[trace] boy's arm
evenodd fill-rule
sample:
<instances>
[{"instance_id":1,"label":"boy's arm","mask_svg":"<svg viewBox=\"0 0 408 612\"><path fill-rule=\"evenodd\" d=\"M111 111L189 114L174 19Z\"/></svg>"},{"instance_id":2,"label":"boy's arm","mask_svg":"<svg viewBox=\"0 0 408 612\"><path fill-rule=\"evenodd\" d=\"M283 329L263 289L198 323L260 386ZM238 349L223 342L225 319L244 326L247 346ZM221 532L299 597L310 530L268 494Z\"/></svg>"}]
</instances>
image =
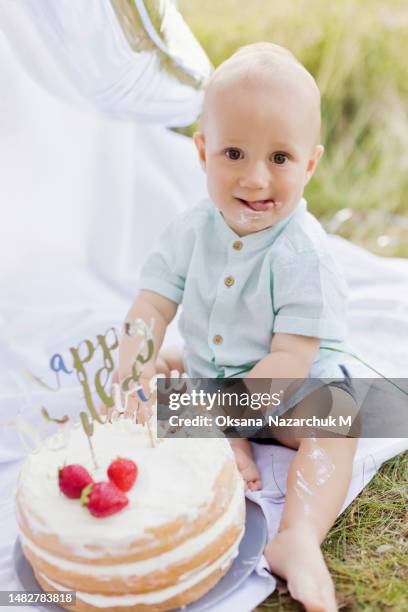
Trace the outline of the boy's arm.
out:
<instances>
[{"instance_id":1,"label":"boy's arm","mask_svg":"<svg viewBox=\"0 0 408 612\"><path fill-rule=\"evenodd\" d=\"M309 371L321 342L319 338L305 336L292 334L278 333L273 335L271 346L271 352L256 364L252 370L246 376L246 378L278 378L303 379Z\"/></svg>"},{"instance_id":2,"label":"boy's arm","mask_svg":"<svg viewBox=\"0 0 408 612\"><path fill-rule=\"evenodd\" d=\"M164 338L167 327L174 317L177 311L178 304L154 292L145 290L141 290L136 297L126 317L126 322L131 322L137 319L142 319L148 326L153 319L153 332L154 352L152 357L149 362L144 365L144 370L148 373L154 374L154 365ZM144 340L139 334L133 337L123 334L119 344L119 382L131 373L132 367L136 357L139 352Z\"/></svg>"},{"instance_id":3,"label":"boy's arm","mask_svg":"<svg viewBox=\"0 0 408 612\"><path fill-rule=\"evenodd\" d=\"M319 338L283 333L277 333L273 335L271 346L271 352L256 364L252 370L245 377L246 385L251 392L259 392L259 386L254 382L251 386L250 379L258 379L260 378L272 380L268 385L270 394L284 392L295 380L304 379L311 367L321 342Z\"/></svg>"}]
</instances>

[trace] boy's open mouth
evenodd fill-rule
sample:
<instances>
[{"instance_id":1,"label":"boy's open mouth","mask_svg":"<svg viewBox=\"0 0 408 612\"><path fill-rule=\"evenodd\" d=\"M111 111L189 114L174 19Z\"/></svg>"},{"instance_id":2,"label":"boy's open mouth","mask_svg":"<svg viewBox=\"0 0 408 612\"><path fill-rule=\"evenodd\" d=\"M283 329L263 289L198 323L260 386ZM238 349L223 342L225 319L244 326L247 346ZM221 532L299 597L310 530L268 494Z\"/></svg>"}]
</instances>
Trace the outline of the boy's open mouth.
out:
<instances>
[{"instance_id":1,"label":"boy's open mouth","mask_svg":"<svg viewBox=\"0 0 408 612\"><path fill-rule=\"evenodd\" d=\"M268 210L274 207L275 203L273 200L266 200L248 201L240 198L236 198L237 200L247 207L248 207L253 210L259 212Z\"/></svg>"}]
</instances>

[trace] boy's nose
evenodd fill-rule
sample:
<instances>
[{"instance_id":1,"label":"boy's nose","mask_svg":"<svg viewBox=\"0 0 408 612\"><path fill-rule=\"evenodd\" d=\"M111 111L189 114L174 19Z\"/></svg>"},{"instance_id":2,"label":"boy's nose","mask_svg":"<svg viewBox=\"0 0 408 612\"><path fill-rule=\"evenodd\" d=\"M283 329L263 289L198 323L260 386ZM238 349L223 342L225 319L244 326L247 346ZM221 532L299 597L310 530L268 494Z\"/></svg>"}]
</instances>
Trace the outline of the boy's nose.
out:
<instances>
[{"instance_id":1,"label":"boy's nose","mask_svg":"<svg viewBox=\"0 0 408 612\"><path fill-rule=\"evenodd\" d=\"M254 164L246 170L240 178L239 183L240 187L250 189L263 189L267 187L269 183L269 173L267 169L263 163L257 163L259 164Z\"/></svg>"}]
</instances>

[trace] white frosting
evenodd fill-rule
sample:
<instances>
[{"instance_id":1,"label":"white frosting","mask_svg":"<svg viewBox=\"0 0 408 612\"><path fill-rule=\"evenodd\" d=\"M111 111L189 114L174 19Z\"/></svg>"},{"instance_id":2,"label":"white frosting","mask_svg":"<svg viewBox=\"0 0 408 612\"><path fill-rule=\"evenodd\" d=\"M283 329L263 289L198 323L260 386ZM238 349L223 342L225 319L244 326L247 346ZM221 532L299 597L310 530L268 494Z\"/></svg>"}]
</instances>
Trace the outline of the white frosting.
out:
<instances>
[{"instance_id":1,"label":"white frosting","mask_svg":"<svg viewBox=\"0 0 408 612\"><path fill-rule=\"evenodd\" d=\"M40 558L61 570L78 573L88 576L96 577L102 580L116 577L139 576L144 576L167 568L175 563L188 559L208 547L220 537L229 527L239 524L244 502L242 483L236 488L232 499L227 510L213 525L197 536L189 539L175 548L149 559L133 562L110 565L91 565L83 563L77 563L56 557L45 551L36 545L23 534L20 535L22 542ZM197 572L196 568L192 573Z\"/></svg>"},{"instance_id":2,"label":"white frosting","mask_svg":"<svg viewBox=\"0 0 408 612\"><path fill-rule=\"evenodd\" d=\"M192 587L219 568L224 568L238 555L238 547L235 542L234 545L213 563L200 571L194 574L194 576L176 585L148 593L138 594L132 594L117 596L109 596L97 594L93 594L77 591L76 592L77 597L87 603L100 608L109 608L115 606L130 606L138 604L153 604L162 602ZM41 576L46 579L53 588L59 591L69 590L49 578L45 574L40 572Z\"/></svg>"},{"instance_id":3,"label":"white frosting","mask_svg":"<svg viewBox=\"0 0 408 612\"><path fill-rule=\"evenodd\" d=\"M92 441L99 469L94 469L87 438L80 426L76 426L72 429L68 446L52 451L46 443L36 452L30 454L21 471L18 488L21 506L33 532L58 534L61 541L74 555L91 559L99 557L105 552L112 555L125 553L131 540L152 538L145 529L154 528L182 517L186 520L192 520L210 504L213 496L213 485L226 459L232 457L232 451L226 439L165 439L152 448L145 428L128 420L121 420L110 424L101 425L95 422ZM128 493L129 505L117 514L101 519L95 518L76 500L69 499L60 492L58 485L58 468L65 464L78 463L86 467L95 481L107 479L106 471L111 461L119 455L133 460L137 463L139 470L137 481ZM91 550L96 545L98 550Z\"/></svg>"}]
</instances>

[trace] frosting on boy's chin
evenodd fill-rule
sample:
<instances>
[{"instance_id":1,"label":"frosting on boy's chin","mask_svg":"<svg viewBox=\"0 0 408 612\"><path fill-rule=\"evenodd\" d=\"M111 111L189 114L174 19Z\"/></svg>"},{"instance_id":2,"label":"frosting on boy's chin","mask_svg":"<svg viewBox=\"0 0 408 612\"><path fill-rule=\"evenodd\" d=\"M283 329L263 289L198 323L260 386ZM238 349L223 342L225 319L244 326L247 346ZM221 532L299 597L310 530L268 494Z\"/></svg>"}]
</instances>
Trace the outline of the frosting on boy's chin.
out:
<instances>
[{"instance_id":1,"label":"frosting on boy's chin","mask_svg":"<svg viewBox=\"0 0 408 612\"><path fill-rule=\"evenodd\" d=\"M237 220L238 225L242 227L249 227L253 222L254 221L258 219L262 216L262 212L252 211L250 209L246 211L244 210L240 211L239 216Z\"/></svg>"}]
</instances>

